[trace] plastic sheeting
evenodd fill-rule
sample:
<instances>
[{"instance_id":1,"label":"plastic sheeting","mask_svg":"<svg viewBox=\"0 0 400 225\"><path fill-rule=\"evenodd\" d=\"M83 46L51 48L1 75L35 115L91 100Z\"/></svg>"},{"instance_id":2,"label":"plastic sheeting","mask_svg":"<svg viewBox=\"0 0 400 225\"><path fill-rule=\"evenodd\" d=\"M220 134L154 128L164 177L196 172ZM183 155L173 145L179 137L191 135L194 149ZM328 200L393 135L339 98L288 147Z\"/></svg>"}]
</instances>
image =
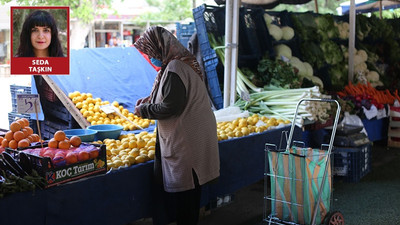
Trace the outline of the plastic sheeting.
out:
<instances>
[{"instance_id":1,"label":"plastic sheeting","mask_svg":"<svg viewBox=\"0 0 400 225\"><path fill-rule=\"evenodd\" d=\"M136 48L132 47L126 48L88 48L70 51L70 75L52 75L51 78L63 91L67 96L69 92L79 91L82 93L92 93L94 98L100 97L103 101L108 100L111 104L114 100L118 102L130 111L133 112L137 99L148 96L149 95L157 72L145 59ZM35 82L32 76L32 93L37 93ZM43 115L40 115L38 119L43 120Z\"/></svg>"}]
</instances>

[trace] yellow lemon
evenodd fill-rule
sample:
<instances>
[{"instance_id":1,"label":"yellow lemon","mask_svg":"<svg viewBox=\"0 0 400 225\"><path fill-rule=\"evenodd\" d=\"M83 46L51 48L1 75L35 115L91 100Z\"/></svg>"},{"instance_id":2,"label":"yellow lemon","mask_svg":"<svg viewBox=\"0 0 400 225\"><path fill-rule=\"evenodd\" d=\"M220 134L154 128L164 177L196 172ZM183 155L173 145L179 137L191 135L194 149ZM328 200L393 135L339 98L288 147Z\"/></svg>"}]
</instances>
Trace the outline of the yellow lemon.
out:
<instances>
[{"instance_id":1,"label":"yellow lemon","mask_svg":"<svg viewBox=\"0 0 400 225\"><path fill-rule=\"evenodd\" d=\"M135 160L136 163L144 163L146 161L146 157L145 159L144 155L140 155L136 157Z\"/></svg>"}]
</instances>

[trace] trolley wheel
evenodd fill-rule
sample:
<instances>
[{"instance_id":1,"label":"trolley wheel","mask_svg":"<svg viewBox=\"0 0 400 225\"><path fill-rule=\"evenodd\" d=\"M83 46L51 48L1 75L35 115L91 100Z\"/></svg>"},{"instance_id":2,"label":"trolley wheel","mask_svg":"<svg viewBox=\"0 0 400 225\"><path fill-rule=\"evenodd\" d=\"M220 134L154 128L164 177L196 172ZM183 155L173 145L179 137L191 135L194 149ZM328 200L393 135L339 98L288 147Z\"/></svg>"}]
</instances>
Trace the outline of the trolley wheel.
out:
<instances>
[{"instance_id":1,"label":"trolley wheel","mask_svg":"<svg viewBox=\"0 0 400 225\"><path fill-rule=\"evenodd\" d=\"M335 212L328 213L328 215L326 215L325 222L324 224L327 225L343 225L345 224L344 217L342 213L338 211L333 211Z\"/></svg>"}]
</instances>

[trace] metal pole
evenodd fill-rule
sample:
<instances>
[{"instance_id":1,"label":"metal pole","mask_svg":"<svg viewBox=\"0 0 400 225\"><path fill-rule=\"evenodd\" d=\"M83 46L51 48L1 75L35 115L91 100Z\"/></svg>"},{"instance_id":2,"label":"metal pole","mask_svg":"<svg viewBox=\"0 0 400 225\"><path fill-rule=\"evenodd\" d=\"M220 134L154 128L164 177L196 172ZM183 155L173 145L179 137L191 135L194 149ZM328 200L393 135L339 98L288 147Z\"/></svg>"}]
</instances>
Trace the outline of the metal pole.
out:
<instances>
[{"instance_id":1,"label":"metal pole","mask_svg":"<svg viewBox=\"0 0 400 225\"><path fill-rule=\"evenodd\" d=\"M355 40L355 21L356 17L355 6L355 0L350 0L349 22L350 27L349 38L349 44L348 49L349 53L348 70L348 80L352 82L354 77L354 66Z\"/></svg>"},{"instance_id":2,"label":"metal pole","mask_svg":"<svg viewBox=\"0 0 400 225\"><path fill-rule=\"evenodd\" d=\"M234 104L236 100L236 87L237 71L238 51L239 29L239 16L240 0L234 0L233 4L232 19L232 43L230 47L231 49L231 66L230 93L230 99L229 106L234 105Z\"/></svg>"},{"instance_id":3,"label":"metal pole","mask_svg":"<svg viewBox=\"0 0 400 225\"><path fill-rule=\"evenodd\" d=\"M223 104L224 108L228 107L229 105L230 99L230 92L233 90L230 90L231 66L232 50L230 47L232 40L232 14L233 7L232 0L226 0L225 19L225 57L224 78L224 99Z\"/></svg>"}]
</instances>

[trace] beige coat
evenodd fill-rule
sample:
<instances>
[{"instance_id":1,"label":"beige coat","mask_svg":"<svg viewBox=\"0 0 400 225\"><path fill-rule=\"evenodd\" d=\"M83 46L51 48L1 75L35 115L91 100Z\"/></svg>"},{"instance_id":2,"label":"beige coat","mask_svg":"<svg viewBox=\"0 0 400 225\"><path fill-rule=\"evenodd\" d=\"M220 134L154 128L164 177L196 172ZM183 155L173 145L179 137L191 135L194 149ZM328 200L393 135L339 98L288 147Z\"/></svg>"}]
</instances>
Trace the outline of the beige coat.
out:
<instances>
[{"instance_id":1,"label":"beige coat","mask_svg":"<svg viewBox=\"0 0 400 225\"><path fill-rule=\"evenodd\" d=\"M207 90L204 83L191 67L179 60L173 60L168 65L164 73L166 74L170 71L178 74L186 89L186 95L187 103L185 108L181 115L166 119L158 120L158 132L161 151L164 188L166 192L179 192L189 190L194 188L194 183L192 173L192 168L196 172L200 185L219 177L219 156L217 134L216 121L213 113L211 107ZM160 87L154 103L159 103L163 98ZM161 88L167 76L163 76L160 83Z\"/></svg>"}]
</instances>

